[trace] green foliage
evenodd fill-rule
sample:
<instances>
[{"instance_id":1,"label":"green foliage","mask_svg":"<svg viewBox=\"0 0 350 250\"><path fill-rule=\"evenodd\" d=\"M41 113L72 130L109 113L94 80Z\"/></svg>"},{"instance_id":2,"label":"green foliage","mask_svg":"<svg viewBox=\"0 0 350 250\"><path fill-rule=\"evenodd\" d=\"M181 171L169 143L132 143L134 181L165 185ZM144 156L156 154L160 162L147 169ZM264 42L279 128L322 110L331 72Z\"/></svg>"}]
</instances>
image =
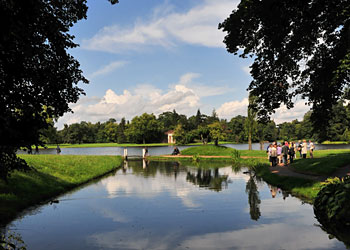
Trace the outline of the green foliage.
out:
<instances>
[{"instance_id":1,"label":"green foliage","mask_svg":"<svg viewBox=\"0 0 350 250\"><path fill-rule=\"evenodd\" d=\"M84 91L77 86L78 82L89 83L83 75L78 62L66 51L77 46L73 41L73 36L68 33L70 27L78 21L85 18L87 10L86 1L82 0L62 3L58 1L31 0L33 1L2 1L0 5L0 15L2 20L6 20L6 25L2 27L2 34L0 38L0 48L2 52L0 56L0 111L0 135L1 139L0 146L0 157L6 157L1 160L1 173L15 169L18 164L11 166L6 165L13 162L13 156L19 147L25 147L29 148L33 145L41 145L40 136L43 130L48 128L48 119L59 117L70 110L68 103L75 103ZM10 154L12 161L7 159Z\"/></svg>"},{"instance_id":2,"label":"green foliage","mask_svg":"<svg viewBox=\"0 0 350 250\"><path fill-rule=\"evenodd\" d=\"M25 244L20 234L16 233L17 232L8 231L4 233L3 234L0 230L0 249L3 250L25 250L27 249Z\"/></svg>"},{"instance_id":3,"label":"green foliage","mask_svg":"<svg viewBox=\"0 0 350 250\"><path fill-rule=\"evenodd\" d=\"M294 105L293 101L297 95L307 99L312 106L313 111L311 117L315 130L318 134L320 140L324 140L325 133L332 114L332 107L343 95L345 87L349 85L350 57L349 37L350 31L349 27L350 7L348 0L329 1L313 0L295 1L283 0L255 1L241 0L238 6L223 23L219 23L219 28L228 33L223 40L229 52L244 58L248 56L254 57L254 61L250 68L253 79L248 89L257 97L257 108L260 119L266 120L273 112L283 104L290 108ZM288 80L292 78L292 83Z\"/></svg>"},{"instance_id":4,"label":"green foliage","mask_svg":"<svg viewBox=\"0 0 350 250\"><path fill-rule=\"evenodd\" d=\"M138 116L134 117L125 132L129 142L138 143L147 143L160 141L162 134L163 129L160 122L157 120L154 114L149 114L145 113L140 116Z\"/></svg>"},{"instance_id":5,"label":"green foliage","mask_svg":"<svg viewBox=\"0 0 350 250\"><path fill-rule=\"evenodd\" d=\"M215 142L215 144L217 147L219 140L225 140L226 138L225 129L222 123L221 123L217 121L209 125L208 126L210 136Z\"/></svg>"},{"instance_id":6,"label":"green foliage","mask_svg":"<svg viewBox=\"0 0 350 250\"><path fill-rule=\"evenodd\" d=\"M199 162L200 159L200 155L198 154L196 154L192 156L192 160L195 162Z\"/></svg>"},{"instance_id":7,"label":"green foliage","mask_svg":"<svg viewBox=\"0 0 350 250\"><path fill-rule=\"evenodd\" d=\"M234 150L231 155L233 161L236 162L240 160L240 158L241 154L240 154L239 150Z\"/></svg>"},{"instance_id":8,"label":"green foliage","mask_svg":"<svg viewBox=\"0 0 350 250\"><path fill-rule=\"evenodd\" d=\"M342 179L336 178L332 179L328 179L323 183L323 187L316 197L314 204L314 211L317 218L323 225L328 226L339 229L347 229L350 233L350 202L349 204L350 196L350 177L346 177Z\"/></svg>"}]
</instances>

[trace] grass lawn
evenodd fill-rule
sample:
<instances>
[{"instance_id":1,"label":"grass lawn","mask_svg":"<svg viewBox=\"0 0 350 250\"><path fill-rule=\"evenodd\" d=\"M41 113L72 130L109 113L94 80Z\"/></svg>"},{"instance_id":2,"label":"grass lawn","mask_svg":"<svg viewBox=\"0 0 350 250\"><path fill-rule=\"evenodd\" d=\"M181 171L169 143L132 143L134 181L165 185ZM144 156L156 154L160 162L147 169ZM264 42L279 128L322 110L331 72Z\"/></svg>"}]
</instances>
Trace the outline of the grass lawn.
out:
<instances>
[{"instance_id":1,"label":"grass lawn","mask_svg":"<svg viewBox=\"0 0 350 250\"><path fill-rule=\"evenodd\" d=\"M233 152L235 152L235 149L223 146L205 145L204 146L192 147L184 149L181 152L182 155L195 155L214 156L232 156Z\"/></svg>"},{"instance_id":2,"label":"grass lawn","mask_svg":"<svg viewBox=\"0 0 350 250\"><path fill-rule=\"evenodd\" d=\"M330 175L334 172L339 168L343 167L350 163L350 149L341 149L337 150L319 150L314 152L314 159L309 158L305 159L298 159L290 166L296 171L302 173L307 173L317 175Z\"/></svg>"},{"instance_id":3,"label":"grass lawn","mask_svg":"<svg viewBox=\"0 0 350 250\"><path fill-rule=\"evenodd\" d=\"M320 144L349 144L350 142L346 141L325 141Z\"/></svg>"},{"instance_id":4,"label":"grass lawn","mask_svg":"<svg viewBox=\"0 0 350 250\"><path fill-rule=\"evenodd\" d=\"M62 155L20 155L33 169L25 172L19 171L15 171L8 180L8 184L0 180L0 224L5 224L15 217L19 212L28 207L39 203L46 200L51 199L56 196L106 174L118 168L122 162L122 158L117 156L84 156Z\"/></svg>"}]
</instances>

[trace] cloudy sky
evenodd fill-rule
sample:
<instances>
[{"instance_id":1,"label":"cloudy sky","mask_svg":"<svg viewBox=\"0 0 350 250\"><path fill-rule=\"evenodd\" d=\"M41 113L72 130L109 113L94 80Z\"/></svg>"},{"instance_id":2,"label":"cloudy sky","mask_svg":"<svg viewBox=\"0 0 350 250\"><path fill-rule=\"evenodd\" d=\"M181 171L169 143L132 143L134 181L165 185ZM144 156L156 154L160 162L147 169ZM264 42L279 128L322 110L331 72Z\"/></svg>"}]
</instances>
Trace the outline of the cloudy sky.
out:
<instances>
[{"instance_id":1,"label":"cloudy sky","mask_svg":"<svg viewBox=\"0 0 350 250\"><path fill-rule=\"evenodd\" d=\"M172 0L122 0L116 5L111 5L107 0L99 1L88 0L88 18L77 23L70 31L75 35L75 42L81 46L69 52L80 62L85 76L91 81L88 85L81 86L87 93L75 104L70 105L75 114L68 113L58 120L57 126L60 130L64 125L82 121L102 122L114 117L118 122L123 116L129 120L145 112L157 114L175 109L179 113L189 116L194 115L199 108L202 113L210 115L215 108L220 118L229 119L237 115L246 115L248 93L246 90L251 80L248 68L252 61L248 59L242 59L227 52L223 40L225 34L216 27L225 19L237 5L238 0L188 0L184 1ZM295 119L300 119L309 108L301 100L293 110L279 109L273 119L278 123Z\"/></svg>"}]
</instances>

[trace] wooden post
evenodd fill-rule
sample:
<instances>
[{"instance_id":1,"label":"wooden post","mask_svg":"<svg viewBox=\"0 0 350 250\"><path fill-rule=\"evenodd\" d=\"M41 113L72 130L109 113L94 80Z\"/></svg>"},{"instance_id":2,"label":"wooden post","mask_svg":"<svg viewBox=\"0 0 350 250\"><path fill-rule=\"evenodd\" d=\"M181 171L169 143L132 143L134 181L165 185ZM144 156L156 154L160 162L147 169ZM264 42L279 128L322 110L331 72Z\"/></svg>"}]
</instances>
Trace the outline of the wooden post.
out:
<instances>
[{"instance_id":1,"label":"wooden post","mask_svg":"<svg viewBox=\"0 0 350 250\"><path fill-rule=\"evenodd\" d=\"M127 148L124 148L124 158L126 161L128 157Z\"/></svg>"}]
</instances>

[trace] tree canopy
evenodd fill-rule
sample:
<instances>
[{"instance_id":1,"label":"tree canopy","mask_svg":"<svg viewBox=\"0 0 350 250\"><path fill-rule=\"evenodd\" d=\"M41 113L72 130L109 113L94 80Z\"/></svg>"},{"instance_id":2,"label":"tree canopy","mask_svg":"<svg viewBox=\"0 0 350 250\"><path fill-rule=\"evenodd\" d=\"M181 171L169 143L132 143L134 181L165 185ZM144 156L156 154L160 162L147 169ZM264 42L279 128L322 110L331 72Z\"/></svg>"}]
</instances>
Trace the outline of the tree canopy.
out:
<instances>
[{"instance_id":1,"label":"tree canopy","mask_svg":"<svg viewBox=\"0 0 350 250\"><path fill-rule=\"evenodd\" d=\"M331 1L327 0L242 0L238 6L226 20L219 24L219 28L228 33L223 40L229 52L244 58L248 56L254 57L254 61L250 68L253 79L248 88L256 98L259 119L266 120L282 103L291 109L296 97L301 97L312 106L312 120L321 136L328 123L332 107L343 95L350 82L350 0Z\"/></svg>"},{"instance_id":2,"label":"tree canopy","mask_svg":"<svg viewBox=\"0 0 350 250\"><path fill-rule=\"evenodd\" d=\"M6 176L9 170L17 164L15 152L19 147L28 147L40 144L40 130L49 126L47 119L62 116L65 112L70 111L68 104L76 102L81 94L84 94L83 90L76 85L80 82L88 83L88 81L82 74L79 63L66 51L77 46L73 41L74 37L68 33L73 24L86 17L87 8L86 0L64 1L29 0L25 1L7 1L1 0L0 5L1 28L0 47L0 134L1 139L0 148L0 171L2 176ZM5 159L13 159L9 161Z\"/></svg>"}]
</instances>

